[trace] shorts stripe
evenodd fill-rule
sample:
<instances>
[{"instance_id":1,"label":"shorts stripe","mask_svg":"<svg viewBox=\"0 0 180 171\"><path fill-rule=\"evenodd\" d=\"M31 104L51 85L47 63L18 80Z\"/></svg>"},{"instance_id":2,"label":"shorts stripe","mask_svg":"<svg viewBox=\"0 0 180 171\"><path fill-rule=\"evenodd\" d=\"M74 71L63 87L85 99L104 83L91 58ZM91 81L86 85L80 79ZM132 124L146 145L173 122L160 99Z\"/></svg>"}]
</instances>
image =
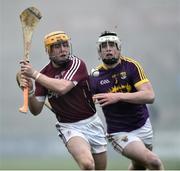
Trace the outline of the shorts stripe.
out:
<instances>
[{"instance_id":1,"label":"shorts stripe","mask_svg":"<svg viewBox=\"0 0 180 171\"><path fill-rule=\"evenodd\" d=\"M113 137L112 140L113 138L112 143L112 145L115 150L119 153L122 153L123 149L123 147L118 143L116 141Z\"/></svg>"},{"instance_id":2,"label":"shorts stripe","mask_svg":"<svg viewBox=\"0 0 180 171\"><path fill-rule=\"evenodd\" d=\"M57 130L58 130L59 134L58 135L62 140L65 145L67 141L64 135L61 131L60 127L62 127L58 124L55 125Z\"/></svg>"}]
</instances>

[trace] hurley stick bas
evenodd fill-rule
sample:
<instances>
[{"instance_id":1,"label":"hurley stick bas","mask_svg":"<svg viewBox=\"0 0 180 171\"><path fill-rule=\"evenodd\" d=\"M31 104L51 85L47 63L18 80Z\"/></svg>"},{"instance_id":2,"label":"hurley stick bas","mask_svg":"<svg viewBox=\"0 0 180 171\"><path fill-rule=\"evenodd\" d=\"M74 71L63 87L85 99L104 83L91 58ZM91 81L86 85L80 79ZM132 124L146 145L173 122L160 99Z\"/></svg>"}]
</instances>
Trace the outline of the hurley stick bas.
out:
<instances>
[{"instance_id":1,"label":"hurley stick bas","mask_svg":"<svg viewBox=\"0 0 180 171\"><path fill-rule=\"evenodd\" d=\"M55 113L55 112L52 107L47 98L46 99L44 103L45 106L54 113ZM21 84L20 81L21 77L20 74L22 73L18 72L16 75L16 81L19 87L21 88Z\"/></svg>"},{"instance_id":2,"label":"hurley stick bas","mask_svg":"<svg viewBox=\"0 0 180 171\"><path fill-rule=\"evenodd\" d=\"M40 12L37 8L33 7L30 7L26 9L20 14L20 19L22 27L23 35L24 53L23 61L30 61L29 58L29 56L31 44L33 32L35 28L39 22L42 16ZM28 87L24 87L23 90L23 106L19 108L19 111L23 113L27 113L28 109Z\"/></svg>"}]
</instances>

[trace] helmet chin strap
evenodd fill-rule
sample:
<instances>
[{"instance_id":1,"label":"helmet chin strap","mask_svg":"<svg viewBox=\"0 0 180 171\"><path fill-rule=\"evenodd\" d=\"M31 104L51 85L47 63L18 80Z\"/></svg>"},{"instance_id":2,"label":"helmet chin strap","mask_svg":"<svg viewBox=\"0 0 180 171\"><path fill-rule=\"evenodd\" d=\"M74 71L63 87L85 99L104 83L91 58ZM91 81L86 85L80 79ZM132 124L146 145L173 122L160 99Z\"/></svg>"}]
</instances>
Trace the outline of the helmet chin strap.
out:
<instances>
[{"instance_id":1,"label":"helmet chin strap","mask_svg":"<svg viewBox=\"0 0 180 171\"><path fill-rule=\"evenodd\" d=\"M119 58L112 57L111 59L102 59L103 62L107 65L113 65L117 63L119 59Z\"/></svg>"}]
</instances>

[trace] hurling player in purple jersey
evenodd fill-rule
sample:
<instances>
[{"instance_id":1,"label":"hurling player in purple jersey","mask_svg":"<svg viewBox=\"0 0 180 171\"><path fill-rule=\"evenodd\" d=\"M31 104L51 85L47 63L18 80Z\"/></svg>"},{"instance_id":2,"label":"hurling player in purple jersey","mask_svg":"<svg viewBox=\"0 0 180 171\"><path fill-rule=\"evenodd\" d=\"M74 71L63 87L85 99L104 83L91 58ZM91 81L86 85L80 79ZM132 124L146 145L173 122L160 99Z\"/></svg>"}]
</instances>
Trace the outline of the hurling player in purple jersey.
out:
<instances>
[{"instance_id":1,"label":"hurling player in purple jersey","mask_svg":"<svg viewBox=\"0 0 180 171\"><path fill-rule=\"evenodd\" d=\"M146 76L141 66L138 62L131 58L127 57L121 55L121 42L118 37L116 33L106 31L101 34L98 40L98 52L103 64L98 66L97 69L94 69L91 74L91 85L94 96L93 97L95 102L101 105L106 120L107 126L108 139L111 143L115 150L128 158L132 161L128 169L131 170L141 170L146 169L159 170L163 170L163 165L161 161L157 155L152 152L152 143L153 133L146 104L153 103L155 97L154 92L152 86L150 82Z\"/></svg>"},{"instance_id":2,"label":"hurling player in purple jersey","mask_svg":"<svg viewBox=\"0 0 180 171\"><path fill-rule=\"evenodd\" d=\"M60 137L63 141L68 150L82 170L106 170L106 149L107 143L105 137L105 131L102 123L96 112L92 97L92 94L89 87L89 78L85 63L77 57L71 54L71 49L70 38L64 31L56 31L45 36L44 41L47 54L48 53L50 61L39 73L29 62L21 62L21 85L24 87L29 87L29 109L33 115L38 115L42 110L46 98L47 98L58 121L56 125L57 130ZM33 83L34 79L36 87L34 92Z\"/></svg>"}]
</instances>

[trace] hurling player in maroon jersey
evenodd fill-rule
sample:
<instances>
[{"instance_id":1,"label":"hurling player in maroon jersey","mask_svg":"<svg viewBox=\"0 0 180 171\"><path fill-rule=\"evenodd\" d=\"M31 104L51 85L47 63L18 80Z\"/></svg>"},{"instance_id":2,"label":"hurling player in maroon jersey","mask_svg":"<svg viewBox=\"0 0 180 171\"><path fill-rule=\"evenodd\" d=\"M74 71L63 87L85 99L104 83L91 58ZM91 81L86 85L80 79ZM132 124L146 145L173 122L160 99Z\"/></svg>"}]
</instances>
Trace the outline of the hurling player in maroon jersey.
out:
<instances>
[{"instance_id":1,"label":"hurling player in maroon jersey","mask_svg":"<svg viewBox=\"0 0 180 171\"><path fill-rule=\"evenodd\" d=\"M106 170L106 147L107 143L105 137L105 133L102 122L96 113L96 110L92 98L92 94L89 88L89 78L85 63L77 57L71 54L71 47L69 35L62 31L56 31L45 36L44 41L47 54L48 53L50 61L40 72L34 69L30 63L26 62L21 62L21 84L25 87L29 86L29 109L33 115L38 115L42 110L46 98L47 98L58 121L56 125L60 137L63 141L68 150L82 170ZM36 87L34 92L33 83L34 79Z\"/></svg>"},{"instance_id":2,"label":"hurling player in maroon jersey","mask_svg":"<svg viewBox=\"0 0 180 171\"><path fill-rule=\"evenodd\" d=\"M91 75L91 85L94 97L95 102L101 106L106 119L107 126L108 138L109 142L113 145L114 149L128 158L132 161L128 169L133 170L139 170L146 169L159 170L163 169L163 165L161 161L157 155L152 152L152 142L153 134L148 112L146 104L153 103L155 97L154 92L152 86L150 82L147 78L141 66L138 62L131 58L127 57L121 55L121 42L118 37L116 33L106 31L101 34L98 40L98 52L103 64L97 67L97 69L93 70Z\"/></svg>"}]
</instances>

